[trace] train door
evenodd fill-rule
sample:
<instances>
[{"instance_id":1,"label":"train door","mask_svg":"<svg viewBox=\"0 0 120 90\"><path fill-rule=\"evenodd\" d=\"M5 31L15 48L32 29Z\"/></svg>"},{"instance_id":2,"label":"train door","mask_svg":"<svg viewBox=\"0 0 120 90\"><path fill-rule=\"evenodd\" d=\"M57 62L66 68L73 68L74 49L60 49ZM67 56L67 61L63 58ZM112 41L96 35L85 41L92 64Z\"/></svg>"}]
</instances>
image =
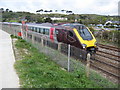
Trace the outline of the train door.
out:
<instances>
[{"instance_id":1,"label":"train door","mask_svg":"<svg viewBox=\"0 0 120 90\"><path fill-rule=\"evenodd\" d=\"M56 37L57 41L59 42L63 42L63 34L62 29L55 29Z\"/></svg>"},{"instance_id":2,"label":"train door","mask_svg":"<svg viewBox=\"0 0 120 90\"><path fill-rule=\"evenodd\" d=\"M67 43L68 43L72 45L76 42L76 40L74 36L74 33L73 32L69 30L68 32L67 30Z\"/></svg>"},{"instance_id":3,"label":"train door","mask_svg":"<svg viewBox=\"0 0 120 90\"><path fill-rule=\"evenodd\" d=\"M58 32L54 27L53 37L55 42L59 42L57 40L57 36Z\"/></svg>"},{"instance_id":4,"label":"train door","mask_svg":"<svg viewBox=\"0 0 120 90\"><path fill-rule=\"evenodd\" d=\"M54 31L54 28L50 28L50 40L54 41L54 33L53 35Z\"/></svg>"}]
</instances>

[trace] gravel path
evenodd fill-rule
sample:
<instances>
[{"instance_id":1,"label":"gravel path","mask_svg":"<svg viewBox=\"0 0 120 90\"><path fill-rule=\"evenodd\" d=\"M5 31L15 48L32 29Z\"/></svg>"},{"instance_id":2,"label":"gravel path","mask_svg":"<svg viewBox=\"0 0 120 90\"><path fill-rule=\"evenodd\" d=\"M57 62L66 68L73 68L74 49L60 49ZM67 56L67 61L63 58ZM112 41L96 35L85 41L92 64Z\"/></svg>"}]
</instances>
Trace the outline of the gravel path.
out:
<instances>
[{"instance_id":1,"label":"gravel path","mask_svg":"<svg viewBox=\"0 0 120 90\"><path fill-rule=\"evenodd\" d=\"M0 29L0 90L1 90L1 88L19 88L19 79L16 73L13 64L14 66L15 60L15 59L12 47L12 41L10 37L10 34L7 33L1 30Z\"/></svg>"}]
</instances>

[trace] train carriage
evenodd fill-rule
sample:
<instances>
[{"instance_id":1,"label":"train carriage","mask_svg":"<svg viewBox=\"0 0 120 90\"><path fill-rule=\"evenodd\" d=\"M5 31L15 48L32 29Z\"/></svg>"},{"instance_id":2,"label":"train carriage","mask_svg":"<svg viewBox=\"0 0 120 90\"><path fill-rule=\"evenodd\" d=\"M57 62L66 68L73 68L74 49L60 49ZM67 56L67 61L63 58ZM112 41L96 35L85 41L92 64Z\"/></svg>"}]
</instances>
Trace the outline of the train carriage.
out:
<instances>
[{"instance_id":1,"label":"train carriage","mask_svg":"<svg viewBox=\"0 0 120 90\"><path fill-rule=\"evenodd\" d=\"M65 24L55 27L58 32L57 36L57 40L60 42L61 42L65 43L70 44L79 48L87 50L89 52L94 52L92 53L96 52L97 48L96 44L96 40L94 36L90 30L84 25L76 23L68 23L70 24Z\"/></svg>"},{"instance_id":2,"label":"train carriage","mask_svg":"<svg viewBox=\"0 0 120 90\"><path fill-rule=\"evenodd\" d=\"M95 53L97 49L96 42L96 40L94 36L90 30L84 25L77 23L72 23L64 24L56 25L49 23L35 24L25 23L27 24L23 23L22 22L22 27L21 24L15 23L11 24L13 25L16 26L20 25L22 29L22 31L21 32L27 35L27 33L38 33L36 34L40 35L40 37L47 39L49 39L55 42L64 42L62 43L70 44L74 46L88 51L88 52L92 52ZM10 24L6 23L11 26L11 25L10 23L8 23ZM4 24L6 24L5 22Z\"/></svg>"}]
</instances>

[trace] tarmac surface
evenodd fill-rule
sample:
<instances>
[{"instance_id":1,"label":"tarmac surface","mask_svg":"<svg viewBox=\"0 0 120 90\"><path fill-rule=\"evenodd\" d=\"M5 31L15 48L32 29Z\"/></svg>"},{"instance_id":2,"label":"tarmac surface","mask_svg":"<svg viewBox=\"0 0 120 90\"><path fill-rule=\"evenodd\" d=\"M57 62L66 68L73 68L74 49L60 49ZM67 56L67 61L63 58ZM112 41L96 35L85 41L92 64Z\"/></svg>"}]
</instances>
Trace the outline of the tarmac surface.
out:
<instances>
[{"instance_id":1,"label":"tarmac surface","mask_svg":"<svg viewBox=\"0 0 120 90\"><path fill-rule=\"evenodd\" d=\"M10 34L7 33L1 30L0 29L0 90L1 90L1 88L19 88L19 79L15 71L14 67L15 59L12 47L12 41L10 37Z\"/></svg>"}]
</instances>

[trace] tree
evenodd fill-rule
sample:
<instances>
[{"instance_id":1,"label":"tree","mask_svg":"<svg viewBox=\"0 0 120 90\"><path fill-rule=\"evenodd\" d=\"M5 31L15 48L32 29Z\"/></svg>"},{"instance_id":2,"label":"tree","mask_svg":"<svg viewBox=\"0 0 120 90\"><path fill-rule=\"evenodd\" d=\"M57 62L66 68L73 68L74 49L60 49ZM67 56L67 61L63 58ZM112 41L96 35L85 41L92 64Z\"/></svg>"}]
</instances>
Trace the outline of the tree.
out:
<instances>
[{"instance_id":1,"label":"tree","mask_svg":"<svg viewBox=\"0 0 120 90\"><path fill-rule=\"evenodd\" d=\"M63 12L66 10L61 10Z\"/></svg>"},{"instance_id":2,"label":"tree","mask_svg":"<svg viewBox=\"0 0 120 90\"><path fill-rule=\"evenodd\" d=\"M36 23L43 23L43 21L44 23L43 18L38 18Z\"/></svg>"},{"instance_id":3,"label":"tree","mask_svg":"<svg viewBox=\"0 0 120 90\"><path fill-rule=\"evenodd\" d=\"M4 11L4 8L0 8L0 10Z\"/></svg>"},{"instance_id":4,"label":"tree","mask_svg":"<svg viewBox=\"0 0 120 90\"><path fill-rule=\"evenodd\" d=\"M6 11L7 12L10 10L7 8Z\"/></svg>"},{"instance_id":5,"label":"tree","mask_svg":"<svg viewBox=\"0 0 120 90\"><path fill-rule=\"evenodd\" d=\"M0 8L0 12L4 13L2 12L4 12L4 8Z\"/></svg>"},{"instance_id":6,"label":"tree","mask_svg":"<svg viewBox=\"0 0 120 90\"><path fill-rule=\"evenodd\" d=\"M11 9L9 12L13 12Z\"/></svg>"},{"instance_id":7,"label":"tree","mask_svg":"<svg viewBox=\"0 0 120 90\"><path fill-rule=\"evenodd\" d=\"M36 12L43 12L43 9L39 9L41 10L37 10Z\"/></svg>"},{"instance_id":8,"label":"tree","mask_svg":"<svg viewBox=\"0 0 120 90\"><path fill-rule=\"evenodd\" d=\"M55 10L55 12L58 12L58 10Z\"/></svg>"},{"instance_id":9,"label":"tree","mask_svg":"<svg viewBox=\"0 0 120 90\"><path fill-rule=\"evenodd\" d=\"M43 21L46 23L47 22L52 23L52 19L48 17L49 18L47 18Z\"/></svg>"},{"instance_id":10,"label":"tree","mask_svg":"<svg viewBox=\"0 0 120 90\"><path fill-rule=\"evenodd\" d=\"M48 11L51 12L52 12L52 10Z\"/></svg>"},{"instance_id":11,"label":"tree","mask_svg":"<svg viewBox=\"0 0 120 90\"><path fill-rule=\"evenodd\" d=\"M44 12L48 12L46 9Z\"/></svg>"},{"instance_id":12,"label":"tree","mask_svg":"<svg viewBox=\"0 0 120 90\"><path fill-rule=\"evenodd\" d=\"M65 12L71 14L73 12L71 11L67 11Z\"/></svg>"},{"instance_id":13,"label":"tree","mask_svg":"<svg viewBox=\"0 0 120 90\"><path fill-rule=\"evenodd\" d=\"M27 19L28 22L32 21L31 20L31 16L28 15L24 18Z\"/></svg>"}]
</instances>

